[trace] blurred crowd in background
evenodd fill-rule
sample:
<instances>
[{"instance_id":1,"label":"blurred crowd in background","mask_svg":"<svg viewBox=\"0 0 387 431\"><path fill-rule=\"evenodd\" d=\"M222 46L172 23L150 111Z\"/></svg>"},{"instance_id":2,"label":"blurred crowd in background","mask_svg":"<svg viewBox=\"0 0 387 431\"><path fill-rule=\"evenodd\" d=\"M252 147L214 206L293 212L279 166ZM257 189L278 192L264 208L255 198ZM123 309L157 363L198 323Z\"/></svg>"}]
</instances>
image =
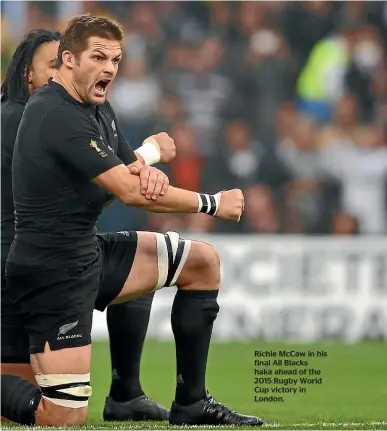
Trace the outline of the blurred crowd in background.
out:
<instances>
[{"instance_id":1,"label":"blurred crowd in background","mask_svg":"<svg viewBox=\"0 0 387 431\"><path fill-rule=\"evenodd\" d=\"M124 58L109 97L125 134L133 147L138 147L147 136L160 131L168 131L176 141L177 157L170 166L161 166L175 186L208 193L235 187L243 188L246 198L245 215L239 224L218 221L205 215L171 215L149 214L116 203L106 209L98 225L101 230L145 229L161 231L325 235L387 234L387 3L370 1L333 1L201 2L138 2L111 1L53 2L19 2L25 6L6 6L2 15L2 73L15 46L25 32L33 28L62 29L68 15L87 12L104 15L117 19L125 28Z\"/></svg>"}]
</instances>

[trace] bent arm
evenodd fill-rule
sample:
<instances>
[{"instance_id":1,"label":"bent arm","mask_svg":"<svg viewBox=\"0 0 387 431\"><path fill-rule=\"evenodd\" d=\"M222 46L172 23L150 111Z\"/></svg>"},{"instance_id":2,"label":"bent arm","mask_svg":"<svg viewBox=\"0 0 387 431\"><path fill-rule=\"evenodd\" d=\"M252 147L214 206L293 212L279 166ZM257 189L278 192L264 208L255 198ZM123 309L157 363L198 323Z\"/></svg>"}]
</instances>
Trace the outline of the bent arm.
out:
<instances>
[{"instance_id":1,"label":"bent arm","mask_svg":"<svg viewBox=\"0 0 387 431\"><path fill-rule=\"evenodd\" d=\"M198 198L196 192L186 190L170 186L164 196L158 197L157 201L148 200L140 191L140 177L131 175L127 167L123 164L110 169L94 178L93 181L113 194L125 204L152 212L171 213L198 213Z\"/></svg>"},{"instance_id":2,"label":"bent arm","mask_svg":"<svg viewBox=\"0 0 387 431\"><path fill-rule=\"evenodd\" d=\"M126 164L128 160L122 160L109 150L99 135L99 131L87 115L79 116L79 110L61 108L54 111L45 123L45 136L51 137L47 143L48 151L56 158L63 161L85 177L106 190L121 200L124 204L155 212L196 213L199 208L199 198L195 192L169 187L164 196L159 196L157 201L147 199L141 194L140 183L140 177L131 174ZM66 126L59 120L67 116L68 120Z\"/></svg>"}]
</instances>

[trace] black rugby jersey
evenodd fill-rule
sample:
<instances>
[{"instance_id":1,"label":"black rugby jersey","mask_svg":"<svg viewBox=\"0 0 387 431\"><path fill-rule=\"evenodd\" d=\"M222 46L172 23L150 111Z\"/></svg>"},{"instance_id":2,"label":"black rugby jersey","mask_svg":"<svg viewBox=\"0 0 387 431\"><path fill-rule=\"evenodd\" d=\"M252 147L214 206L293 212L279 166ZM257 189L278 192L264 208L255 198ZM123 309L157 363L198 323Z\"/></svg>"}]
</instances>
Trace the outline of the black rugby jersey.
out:
<instances>
[{"instance_id":1,"label":"black rugby jersey","mask_svg":"<svg viewBox=\"0 0 387 431\"><path fill-rule=\"evenodd\" d=\"M96 245L96 222L105 204L114 198L110 194L92 182L93 178L120 164L131 164L135 159L135 155L119 131L114 113L108 102L101 106L97 106L78 102L68 94L64 87L50 80L49 84L35 92L29 99L20 124L15 144L13 163L13 196L15 208L15 238L8 257L7 270L11 275L14 271L23 272L34 272L47 268L83 265L95 258L97 252Z\"/></svg>"},{"instance_id":2,"label":"black rugby jersey","mask_svg":"<svg viewBox=\"0 0 387 431\"><path fill-rule=\"evenodd\" d=\"M2 271L3 271L7 256L14 237L14 210L12 190L12 160L15 141L19 124L23 114L25 103L21 101L13 101L8 99L1 102L1 251Z\"/></svg>"}]
</instances>

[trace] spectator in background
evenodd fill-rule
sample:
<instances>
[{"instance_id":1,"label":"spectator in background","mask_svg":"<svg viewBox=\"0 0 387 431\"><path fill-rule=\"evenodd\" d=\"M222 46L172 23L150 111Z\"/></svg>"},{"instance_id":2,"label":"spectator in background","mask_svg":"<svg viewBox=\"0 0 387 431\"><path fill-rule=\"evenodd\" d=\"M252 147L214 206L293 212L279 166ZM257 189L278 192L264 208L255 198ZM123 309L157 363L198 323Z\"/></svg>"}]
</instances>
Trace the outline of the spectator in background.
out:
<instances>
[{"instance_id":1,"label":"spectator in background","mask_svg":"<svg viewBox=\"0 0 387 431\"><path fill-rule=\"evenodd\" d=\"M193 55L194 55L194 50L191 44L185 43L175 43L167 46L165 50L165 54L159 76L161 80L163 89L167 93L173 93L179 96L175 90L176 88L176 82L180 81L190 69Z\"/></svg>"},{"instance_id":2,"label":"spectator in background","mask_svg":"<svg viewBox=\"0 0 387 431\"><path fill-rule=\"evenodd\" d=\"M220 73L220 69L223 58L224 46L220 40L212 38L208 38L198 47L189 64L190 68L187 72L177 77L177 79L169 83L170 88L179 95L184 111L191 126L194 127L198 137L197 142L199 150L203 155L212 155L216 149L216 139L227 116L227 112L232 106L232 101L231 97L233 92L231 81L227 77Z\"/></svg>"},{"instance_id":3,"label":"spectator in background","mask_svg":"<svg viewBox=\"0 0 387 431\"><path fill-rule=\"evenodd\" d=\"M214 2L209 2L209 11L210 15L208 28L211 34L213 34L218 38L226 43L232 43L236 41L238 36L237 30L234 24L232 17L235 10L235 3L231 2L221 1Z\"/></svg>"},{"instance_id":4,"label":"spectator in background","mask_svg":"<svg viewBox=\"0 0 387 431\"><path fill-rule=\"evenodd\" d=\"M332 111L332 123L320 129L319 137L318 139L320 148L326 147L340 143L347 142L356 142L363 131L363 127L358 122L358 103L354 95L348 94L340 98L336 103Z\"/></svg>"},{"instance_id":5,"label":"spectator in background","mask_svg":"<svg viewBox=\"0 0 387 431\"><path fill-rule=\"evenodd\" d=\"M341 203L341 210L353 216L358 220L360 234L375 234L387 232L387 201L386 197L387 183L387 148L384 131L381 126L374 125L362 134L356 142L350 141L339 142L325 149L323 156L325 171L335 179L340 182L342 190Z\"/></svg>"},{"instance_id":6,"label":"spectator in background","mask_svg":"<svg viewBox=\"0 0 387 431\"><path fill-rule=\"evenodd\" d=\"M149 130L156 117L159 103L162 95L159 83L155 76L149 71L147 61L145 57L134 57L126 60L121 74L116 80L111 89L109 94L109 98L114 109L121 121L123 131L130 141L140 144L149 134Z\"/></svg>"},{"instance_id":7,"label":"spectator in background","mask_svg":"<svg viewBox=\"0 0 387 431\"><path fill-rule=\"evenodd\" d=\"M318 152L316 129L310 120L303 118L298 118L293 125L292 131L290 137L282 141L277 147L277 156L281 163L289 174L289 179L286 184L284 190L284 201L287 212L287 217L285 221L286 227L290 232L309 233L322 233L327 223L324 205L324 186L323 182L324 178L320 163L319 150Z\"/></svg>"},{"instance_id":8,"label":"spectator in background","mask_svg":"<svg viewBox=\"0 0 387 431\"><path fill-rule=\"evenodd\" d=\"M300 102L299 108L303 114L315 117L317 120L325 123L329 121L333 104L345 93L345 76L349 63L350 53L355 43L358 36L358 27L343 27L332 35L317 42L313 48L303 69L298 79L297 88L298 97Z\"/></svg>"},{"instance_id":9,"label":"spectator in background","mask_svg":"<svg viewBox=\"0 0 387 431\"><path fill-rule=\"evenodd\" d=\"M197 41L202 38L203 30L197 18L192 14L188 14L182 7L181 2L175 1L161 1L156 3L155 8L157 12L157 16L163 28L165 37L168 42L190 42Z\"/></svg>"},{"instance_id":10,"label":"spectator in background","mask_svg":"<svg viewBox=\"0 0 387 431\"><path fill-rule=\"evenodd\" d=\"M181 105L180 100L175 94L165 94L159 105L157 118L156 118L152 128L155 134L159 133L160 131L164 131L170 134L173 124L184 117Z\"/></svg>"},{"instance_id":11,"label":"spectator in background","mask_svg":"<svg viewBox=\"0 0 387 431\"><path fill-rule=\"evenodd\" d=\"M176 147L178 150L175 158L168 168L169 168L169 177L171 181L175 186L189 190L200 190L201 184L202 170L204 159L198 150L196 134L193 128L186 121L179 121L174 124L171 130L171 134L174 138Z\"/></svg>"},{"instance_id":12,"label":"spectator in background","mask_svg":"<svg viewBox=\"0 0 387 431\"><path fill-rule=\"evenodd\" d=\"M376 77L375 73L379 71L378 66L380 66L383 58L383 50L379 36L375 29L371 27L364 27L360 32L358 41L355 44L350 56L349 62L345 77L345 87L348 92L356 94L359 104L359 121L368 122L373 120L375 113L375 108L376 97L374 83Z\"/></svg>"},{"instance_id":13,"label":"spectator in background","mask_svg":"<svg viewBox=\"0 0 387 431\"><path fill-rule=\"evenodd\" d=\"M272 192L269 187L257 184L247 189L245 193L246 204L245 215L245 224L247 225L248 231L261 234L274 234L283 233L281 226L281 221L278 213L278 209Z\"/></svg>"},{"instance_id":14,"label":"spectator in background","mask_svg":"<svg viewBox=\"0 0 387 431\"><path fill-rule=\"evenodd\" d=\"M252 185L256 182L258 168L263 155L263 150L260 145L260 143L255 141L252 135L249 126L244 121L234 121L227 125L222 138L223 146L219 146L219 150L216 154L206 160L206 164L203 174L202 181L207 187L210 186L209 192L216 192L216 190L238 187L244 188Z\"/></svg>"},{"instance_id":15,"label":"spectator in background","mask_svg":"<svg viewBox=\"0 0 387 431\"><path fill-rule=\"evenodd\" d=\"M334 30L334 19L338 3L327 0L322 1L287 2L286 12L282 20L284 33L289 45L292 55L299 66L302 67L305 63L312 49L316 43Z\"/></svg>"},{"instance_id":16,"label":"spectator in background","mask_svg":"<svg viewBox=\"0 0 387 431\"><path fill-rule=\"evenodd\" d=\"M298 113L295 104L290 102L282 104L278 109L276 113L275 123L276 131L276 142L280 143L285 140L291 138L294 124L298 119Z\"/></svg>"},{"instance_id":17,"label":"spectator in background","mask_svg":"<svg viewBox=\"0 0 387 431\"><path fill-rule=\"evenodd\" d=\"M205 184L211 194L217 190L239 187L244 190L256 184L259 167L264 155L263 150L259 143L255 141L251 134L251 130L245 122L241 121L235 121L228 124L222 138L223 146L219 146L218 152L211 157L207 158L202 177L202 183L201 188ZM245 220L243 218L241 222L233 227L227 223L208 223L209 226L216 231L227 231L232 228L235 231L243 231L247 229L244 225ZM246 207L250 204L246 200Z\"/></svg>"},{"instance_id":18,"label":"spectator in background","mask_svg":"<svg viewBox=\"0 0 387 431\"><path fill-rule=\"evenodd\" d=\"M151 70L156 72L162 60L165 40L164 30L160 21L156 13L155 5L150 2L124 2L131 4L128 23L127 25L128 29L125 40L125 54L129 57L141 57L146 56Z\"/></svg>"},{"instance_id":19,"label":"spectator in background","mask_svg":"<svg viewBox=\"0 0 387 431\"><path fill-rule=\"evenodd\" d=\"M249 43L249 49L247 53L247 59L246 72L241 81L242 86L244 106L248 108L243 111L243 117L249 119L255 133L266 146L273 145L275 136L275 128L276 112L283 103L294 99L294 93L296 80L295 65L289 56L285 42L280 32L276 28L264 27L252 34Z\"/></svg>"}]
</instances>

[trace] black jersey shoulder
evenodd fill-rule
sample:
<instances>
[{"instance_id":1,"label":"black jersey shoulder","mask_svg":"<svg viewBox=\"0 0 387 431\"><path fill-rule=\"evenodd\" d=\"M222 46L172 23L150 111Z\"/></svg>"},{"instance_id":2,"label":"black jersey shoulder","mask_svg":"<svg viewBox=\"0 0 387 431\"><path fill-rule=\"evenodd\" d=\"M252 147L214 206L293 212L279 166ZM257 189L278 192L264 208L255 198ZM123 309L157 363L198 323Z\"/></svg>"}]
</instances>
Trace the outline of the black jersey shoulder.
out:
<instances>
[{"instance_id":1,"label":"black jersey shoulder","mask_svg":"<svg viewBox=\"0 0 387 431\"><path fill-rule=\"evenodd\" d=\"M92 120L94 109L92 105L80 103L73 99L61 85L50 80L49 84L34 92L30 98L26 106L26 113L24 117L26 121L38 121L42 126L44 131L49 132L53 132L52 136L60 137L60 135L69 131L76 131L78 126L81 130L84 125L94 128L94 124ZM46 139L47 135L40 138Z\"/></svg>"}]
</instances>

